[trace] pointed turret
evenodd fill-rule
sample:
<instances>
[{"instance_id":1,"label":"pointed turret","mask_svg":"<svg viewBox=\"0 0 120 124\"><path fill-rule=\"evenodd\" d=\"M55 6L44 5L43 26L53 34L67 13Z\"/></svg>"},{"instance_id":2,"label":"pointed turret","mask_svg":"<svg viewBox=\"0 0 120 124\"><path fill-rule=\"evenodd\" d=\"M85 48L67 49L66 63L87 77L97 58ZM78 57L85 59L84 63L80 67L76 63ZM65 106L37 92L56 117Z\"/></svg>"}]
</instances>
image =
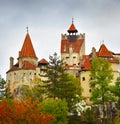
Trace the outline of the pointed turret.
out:
<instances>
[{"instance_id":1,"label":"pointed turret","mask_svg":"<svg viewBox=\"0 0 120 124\"><path fill-rule=\"evenodd\" d=\"M68 30L68 33L77 33L78 31L75 26L72 20L72 23Z\"/></svg>"},{"instance_id":2,"label":"pointed turret","mask_svg":"<svg viewBox=\"0 0 120 124\"><path fill-rule=\"evenodd\" d=\"M72 23L68 30L69 36L68 35L68 40L71 42L73 42L77 40L77 36L76 33L78 32L76 28L75 27L74 22L73 24L73 20L72 19Z\"/></svg>"},{"instance_id":3,"label":"pointed turret","mask_svg":"<svg viewBox=\"0 0 120 124\"><path fill-rule=\"evenodd\" d=\"M31 39L28 33L27 32L25 39L21 50L19 54L19 58L26 57L28 57L37 58L32 44Z\"/></svg>"}]
</instances>

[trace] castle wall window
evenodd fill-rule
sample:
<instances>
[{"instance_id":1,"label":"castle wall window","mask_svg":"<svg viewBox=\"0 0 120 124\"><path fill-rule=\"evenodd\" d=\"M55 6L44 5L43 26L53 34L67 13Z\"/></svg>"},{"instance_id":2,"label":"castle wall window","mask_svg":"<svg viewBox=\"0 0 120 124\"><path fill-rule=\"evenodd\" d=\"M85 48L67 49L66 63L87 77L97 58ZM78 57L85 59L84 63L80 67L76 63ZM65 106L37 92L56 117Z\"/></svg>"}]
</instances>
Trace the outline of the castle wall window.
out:
<instances>
[{"instance_id":1,"label":"castle wall window","mask_svg":"<svg viewBox=\"0 0 120 124\"><path fill-rule=\"evenodd\" d=\"M73 64L73 66L76 66L76 64Z\"/></svg>"},{"instance_id":2,"label":"castle wall window","mask_svg":"<svg viewBox=\"0 0 120 124\"><path fill-rule=\"evenodd\" d=\"M73 59L77 58L75 57L77 56L73 56Z\"/></svg>"},{"instance_id":3,"label":"castle wall window","mask_svg":"<svg viewBox=\"0 0 120 124\"><path fill-rule=\"evenodd\" d=\"M90 92L93 90L89 89L89 93Z\"/></svg>"},{"instance_id":4,"label":"castle wall window","mask_svg":"<svg viewBox=\"0 0 120 124\"><path fill-rule=\"evenodd\" d=\"M90 82L92 79L92 77L90 77Z\"/></svg>"},{"instance_id":5,"label":"castle wall window","mask_svg":"<svg viewBox=\"0 0 120 124\"><path fill-rule=\"evenodd\" d=\"M85 81L85 77L82 77L82 81Z\"/></svg>"},{"instance_id":6,"label":"castle wall window","mask_svg":"<svg viewBox=\"0 0 120 124\"><path fill-rule=\"evenodd\" d=\"M66 59L69 59L69 57L66 57Z\"/></svg>"}]
</instances>

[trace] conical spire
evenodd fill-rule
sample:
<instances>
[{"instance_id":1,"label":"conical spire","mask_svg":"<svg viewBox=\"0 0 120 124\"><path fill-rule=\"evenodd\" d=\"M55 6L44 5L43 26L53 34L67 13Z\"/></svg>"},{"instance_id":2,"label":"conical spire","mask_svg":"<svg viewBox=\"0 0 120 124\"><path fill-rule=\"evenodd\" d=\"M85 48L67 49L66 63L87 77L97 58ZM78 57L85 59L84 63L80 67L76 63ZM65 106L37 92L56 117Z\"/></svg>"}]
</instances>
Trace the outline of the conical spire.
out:
<instances>
[{"instance_id":1,"label":"conical spire","mask_svg":"<svg viewBox=\"0 0 120 124\"><path fill-rule=\"evenodd\" d=\"M72 19L72 23L68 30L68 33L77 33L78 32L74 24L73 20Z\"/></svg>"},{"instance_id":2,"label":"conical spire","mask_svg":"<svg viewBox=\"0 0 120 124\"><path fill-rule=\"evenodd\" d=\"M23 45L19 55L19 58L24 57L28 57L37 58L32 44L30 37L28 33L29 32L27 32Z\"/></svg>"}]
</instances>

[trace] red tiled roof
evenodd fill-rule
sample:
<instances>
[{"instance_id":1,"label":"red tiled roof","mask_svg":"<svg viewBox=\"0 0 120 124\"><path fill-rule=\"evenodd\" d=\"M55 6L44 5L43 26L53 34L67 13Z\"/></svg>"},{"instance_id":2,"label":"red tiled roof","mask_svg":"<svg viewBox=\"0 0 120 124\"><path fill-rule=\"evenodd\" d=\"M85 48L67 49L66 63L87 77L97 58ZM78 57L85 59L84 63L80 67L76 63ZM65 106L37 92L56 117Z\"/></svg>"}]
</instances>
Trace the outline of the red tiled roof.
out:
<instances>
[{"instance_id":1,"label":"red tiled roof","mask_svg":"<svg viewBox=\"0 0 120 124\"><path fill-rule=\"evenodd\" d=\"M61 43L61 53L69 53L69 48L72 44L73 50L73 52L80 52L81 47L84 41L84 39L80 39L74 42L70 42L67 40L62 40ZM65 47L66 47L66 48L65 49Z\"/></svg>"},{"instance_id":2,"label":"red tiled roof","mask_svg":"<svg viewBox=\"0 0 120 124\"><path fill-rule=\"evenodd\" d=\"M5 73L7 73L11 71L19 70L19 68L15 66L14 66Z\"/></svg>"},{"instance_id":3,"label":"red tiled roof","mask_svg":"<svg viewBox=\"0 0 120 124\"><path fill-rule=\"evenodd\" d=\"M44 58L40 60L39 63L40 64L49 64L49 62L45 59Z\"/></svg>"},{"instance_id":4,"label":"red tiled roof","mask_svg":"<svg viewBox=\"0 0 120 124\"><path fill-rule=\"evenodd\" d=\"M72 23L68 30L77 30L74 24Z\"/></svg>"},{"instance_id":5,"label":"red tiled roof","mask_svg":"<svg viewBox=\"0 0 120 124\"><path fill-rule=\"evenodd\" d=\"M72 23L68 30L68 32L78 32L74 24Z\"/></svg>"},{"instance_id":6,"label":"red tiled roof","mask_svg":"<svg viewBox=\"0 0 120 124\"><path fill-rule=\"evenodd\" d=\"M27 61L23 61L23 64L22 69L31 69L35 70L36 66L31 63Z\"/></svg>"},{"instance_id":7,"label":"red tiled roof","mask_svg":"<svg viewBox=\"0 0 120 124\"><path fill-rule=\"evenodd\" d=\"M32 44L29 34L27 32L25 39L21 50L19 55L20 59L22 57L30 57L37 58Z\"/></svg>"},{"instance_id":8,"label":"red tiled roof","mask_svg":"<svg viewBox=\"0 0 120 124\"><path fill-rule=\"evenodd\" d=\"M90 61L90 56L88 55L84 55L83 58L83 64L81 65L81 69L84 70L90 70L91 68L90 64L91 66Z\"/></svg>"},{"instance_id":9,"label":"red tiled roof","mask_svg":"<svg viewBox=\"0 0 120 124\"><path fill-rule=\"evenodd\" d=\"M22 65L23 63L22 68L19 68L19 66L18 62L9 70L5 73L7 73L11 71L14 71L23 69L30 70L35 70L36 68L36 66L31 63L27 61L23 61Z\"/></svg>"},{"instance_id":10,"label":"red tiled roof","mask_svg":"<svg viewBox=\"0 0 120 124\"><path fill-rule=\"evenodd\" d=\"M102 44L97 54L99 57L113 57L112 52L109 51L104 44Z\"/></svg>"}]
</instances>

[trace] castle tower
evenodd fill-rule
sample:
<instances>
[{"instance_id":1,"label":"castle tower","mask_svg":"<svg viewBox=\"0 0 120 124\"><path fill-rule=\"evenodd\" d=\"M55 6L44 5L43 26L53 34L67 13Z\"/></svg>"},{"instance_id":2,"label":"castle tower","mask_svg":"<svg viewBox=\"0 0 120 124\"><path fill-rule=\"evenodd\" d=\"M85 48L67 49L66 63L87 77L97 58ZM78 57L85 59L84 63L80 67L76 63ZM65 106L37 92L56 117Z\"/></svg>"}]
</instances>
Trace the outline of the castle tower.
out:
<instances>
[{"instance_id":1,"label":"castle tower","mask_svg":"<svg viewBox=\"0 0 120 124\"><path fill-rule=\"evenodd\" d=\"M61 37L61 59L64 59L62 60L66 63L66 67L67 65L69 69L78 69L81 62L82 55L85 55L85 36L84 32L83 34L78 34L78 31L75 26L73 20L72 23L67 31L69 33L67 34L62 34Z\"/></svg>"},{"instance_id":2,"label":"castle tower","mask_svg":"<svg viewBox=\"0 0 120 124\"><path fill-rule=\"evenodd\" d=\"M17 59L18 61L15 65L14 62L14 58L12 57L10 57L10 69L5 73L7 74L6 79L7 88L8 88L14 97L14 98L18 97L21 91L21 86L24 85L29 85L30 87L30 82L34 81L35 80L37 79L35 78L40 78L41 80L45 80L44 74L46 73L46 69L45 67L49 64L44 58L41 60L39 62L35 52L30 36L27 30L27 33L25 37L25 39L23 43L23 45L20 52L19 51L18 59Z\"/></svg>"}]
</instances>

